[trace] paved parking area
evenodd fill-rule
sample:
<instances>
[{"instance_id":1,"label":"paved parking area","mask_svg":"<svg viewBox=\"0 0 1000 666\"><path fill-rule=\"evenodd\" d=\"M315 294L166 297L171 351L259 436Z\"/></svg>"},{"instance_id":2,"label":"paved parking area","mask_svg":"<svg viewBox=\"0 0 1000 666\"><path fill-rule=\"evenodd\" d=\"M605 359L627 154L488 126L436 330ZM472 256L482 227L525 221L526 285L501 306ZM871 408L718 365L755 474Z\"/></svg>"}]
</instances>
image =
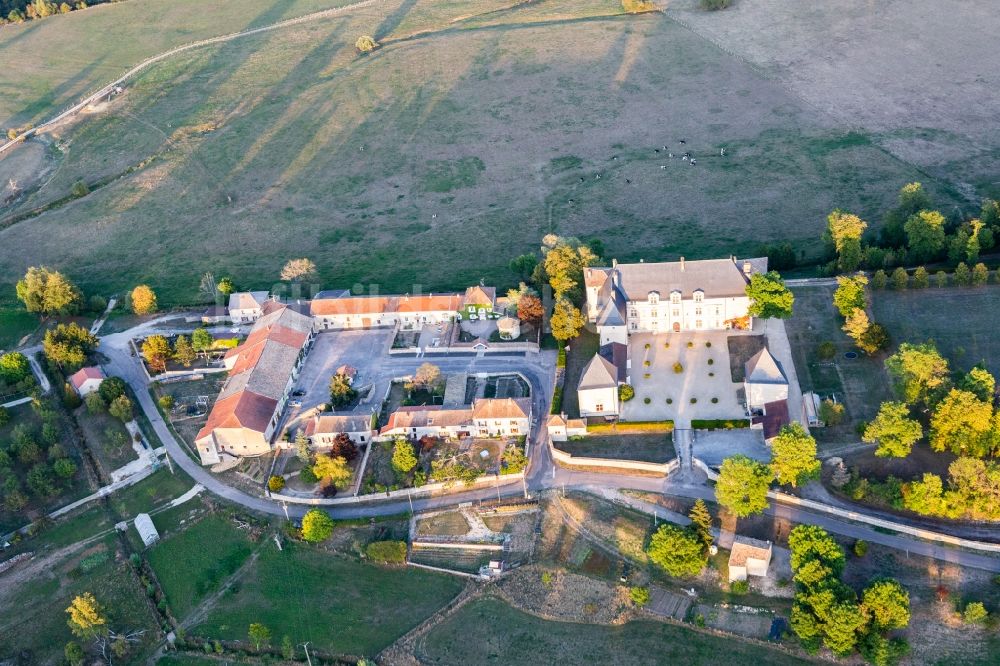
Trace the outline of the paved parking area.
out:
<instances>
[{"instance_id":1,"label":"paved parking area","mask_svg":"<svg viewBox=\"0 0 1000 666\"><path fill-rule=\"evenodd\" d=\"M621 415L624 420L643 421L674 420L678 428L689 428L691 419L723 419L744 417L744 410L736 394L743 385L731 382L727 337L735 333L724 331L706 331L657 334L637 334L630 337L631 381L636 394L634 399L624 404ZM679 361L683 368L682 373L675 373L674 366ZM651 403L645 404L644 399L649 398Z\"/></svg>"},{"instance_id":2,"label":"paved parking area","mask_svg":"<svg viewBox=\"0 0 1000 666\"><path fill-rule=\"evenodd\" d=\"M712 467L718 467L725 458L735 455L744 455L758 461L766 463L771 461L771 452L764 439L762 430L742 429L733 430L694 431L692 439L692 456Z\"/></svg>"},{"instance_id":3,"label":"paved parking area","mask_svg":"<svg viewBox=\"0 0 1000 666\"><path fill-rule=\"evenodd\" d=\"M382 360L392 342L393 334L392 329L326 331L318 333L312 349L293 390L306 392L298 399L302 404L299 412L304 412L329 401L329 383L336 369L342 365L350 365L357 369L354 387L363 389L379 379Z\"/></svg>"}]
</instances>

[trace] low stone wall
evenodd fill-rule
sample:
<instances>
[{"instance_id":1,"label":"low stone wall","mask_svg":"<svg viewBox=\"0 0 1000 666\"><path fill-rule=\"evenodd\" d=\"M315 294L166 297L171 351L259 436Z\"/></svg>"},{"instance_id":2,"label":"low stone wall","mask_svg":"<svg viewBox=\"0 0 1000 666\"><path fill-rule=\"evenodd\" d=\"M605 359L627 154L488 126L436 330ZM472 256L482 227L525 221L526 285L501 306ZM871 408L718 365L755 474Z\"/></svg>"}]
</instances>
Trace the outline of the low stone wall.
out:
<instances>
[{"instance_id":1,"label":"low stone wall","mask_svg":"<svg viewBox=\"0 0 1000 666\"><path fill-rule=\"evenodd\" d=\"M606 469L608 473L624 471L636 471L666 476L677 470L680 464L676 458L666 463L654 463L643 461L599 458L576 456L556 448L550 438L549 448L554 460L561 465L572 467L578 467L597 468L597 470Z\"/></svg>"},{"instance_id":2,"label":"low stone wall","mask_svg":"<svg viewBox=\"0 0 1000 666\"><path fill-rule=\"evenodd\" d=\"M279 493L266 493L271 499L296 504L319 506L329 506L398 500L410 497L422 497L433 494L442 494L466 492L472 488L478 488L494 486L505 486L520 482L524 477L524 471L516 474L500 475L499 480L493 475L478 478L470 487L459 481L450 486L440 483L427 484L418 488L408 488L385 492L345 497L325 498L298 497Z\"/></svg>"},{"instance_id":3,"label":"low stone wall","mask_svg":"<svg viewBox=\"0 0 1000 666\"><path fill-rule=\"evenodd\" d=\"M776 502L799 507L812 511L826 514L911 536L937 543L945 544L982 552L1000 553L1000 543L992 543L966 539L900 523L794 496L778 491L768 491L768 497ZM695 457L691 464L705 472L710 480L717 482L719 475Z\"/></svg>"}]
</instances>

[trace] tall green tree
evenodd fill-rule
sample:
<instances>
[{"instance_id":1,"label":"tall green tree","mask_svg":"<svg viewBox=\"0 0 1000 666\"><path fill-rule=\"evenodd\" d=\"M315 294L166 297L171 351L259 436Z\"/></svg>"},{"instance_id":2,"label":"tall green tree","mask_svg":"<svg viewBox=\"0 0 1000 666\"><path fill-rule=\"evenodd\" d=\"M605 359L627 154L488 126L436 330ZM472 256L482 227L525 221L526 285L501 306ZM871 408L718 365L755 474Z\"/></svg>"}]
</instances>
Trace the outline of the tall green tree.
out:
<instances>
[{"instance_id":1,"label":"tall green tree","mask_svg":"<svg viewBox=\"0 0 1000 666\"><path fill-rule=\"evenodd\" d=\"M392 464L394 470L400 474L407 474L416 467L418 461L413 444L404 438L397 438L394 443L393 447Z\"/></svg>"},{"instance_id":2,"label":"tall green tree","mask_svg":"<svg viewBox=\"0 0 1000 666\"><path fill-rule=\"evenodd\" d=\"M357 396L357 392L353 387L348 376L341 374L336 374L331 378L330 387L330 394L331 402L334 407L340 407L349 404Z\"/></svg>"},{"instance_id":3,"label":"tall green tree","mask_svg":"<svg viewBox=\"0 0 1000 666\"><path fill-rule=\"evenodd\" d=\"M693 532L670 524L662 524L652 536L646 552L653 563L659 566L668 574L675 577L685 577L694 576L701 572L707 562L707 552L702 543Z\"/></svg>"},{"instance_id":4,"label":"tall green tree","mask_svg":"<svg viewBox=\"0 0 1000 666\"><path fill-rule=\"evenodd\" d=\"M271 632L266 626L261 623L253 623L249 625L248 636L257 651L269 644L271 637Z\"/></svg>"},{"instance_id":5,"label":"tall green tree","mask_svg":"<svg viewBox=\"0 0 1000 666\"><path fill-rule=\"evenodd\" d=\"M910 600L908 591L899 583L894 580L889 579L872 582L862 593L862 604L871 619L873 627L878 631L889 631L906 627L909 623L910 617Z\"/></svg>"},{"instance_id":6,"label":"tall green tree","mask_svg":"<svg viewBox=\"0 0 1000 666\"><path fill-rule=\"evenodd\" d=\"M946 220L940 212L929 210L922 210L909 217L904 225L910 257L914 263L922 263L936 259L944 247L946 238L945 227Z\"/></svg>"},{"instance_id":7,"label":"tall green tree","mask_svg":"<svg viewBox=\"0 0 1000 666\"><path fill-rule=\"evenodd\" d=\"M92 335L85 329L74 323L60 324L46 332L43 341L43 352L46 358L68 372L78 370L84 363L88 354L96 347L98 342L96 337Z\"/></svg>"},{"instance_id":8,"label":"tall green tree","mask_svg":"<svg viewBox=\"0 0 1000 666\"><path fill-rule=\"evenodd\" d=\"M838 268L842 271L852 271L857 269L861 260L861 238L868 225L856 215L837 209L830 213L825 237L838 255Z\"/></svg>"},{"instance_id":9,"label":"tall green tree","mask_svg":"<svg viewBox=\"0 0 1000 666\"><path fill-rule=\"evenodd\" d=\"M314 508L308 511L302 519L302 536L304 540L313 543L317 543L327 540L332 534L334 529L334 525L333 521L327 513L319 509Z\"/></svg>"},{"instance_id":10,"label":"tall green tree","mask_svg":"<svg viewBox=\"0 0 1000 666\"><path fill-rule=\"evenodd\" d=\"M82 299L82 292L62 274L46 267L29 267L23 279L16 284L16 294L28 311L46 316L56 314L64 315L78 312Z\"/></svg>"},{"instance_id":11,"label":"tall green tree","mask_svg":"<svg viewBox=\"0 0 1000 666\"><path fill-rule=\"evenodd\" d=\"M821 464L817 457L816 441L803 427L799 422L795 421L782 427L779 433L772 442L772 452L771 471L778 483L795 486L818 477Z\"/></svg>"},{"instance_id":12,"label":"tall green tree","mask_svg":"<svg viewBox=\"0 0 1000 666\"><path fill-rule=\"evenodd\" d=\"M947 386L950 371L948 363L931 343L918 344L904 343L899 346L898 351L886 360L885 366L893 380L898 393L908 405L920 402L928 403Z\"/></svg>"},{"instance_id":13,"label":"tall green tree","mask_svg":"<svg viewBox=\"0 0 1000 666\"><path fill-rule=\"evenodd\" d=\"M717 501L738 517L746 517L762 511L768 507L767 492L772 476L767 466L742 455L727 458L723 461L715 488Z\"/></svg>"},{"instance_id":14,"label":"tall green tree","mask_svg":"<svg viewBox=\"0 0 1000 666\"><path fill-rule=\"evenodd\" d=\"M862 274L850 276L840 276L836 278L838 286L833 295L833 302L842 316L846 318L856 309L866 309L868 304L866 290L868 283L868 278Z\"/></svg>"},{"instance_id":15,"label":"tall green tree","mask_svg":"<svg viewBox=\"0 0 1000 666\"><path fill-rule=\"evenodd\" d=\"M31 373L30 363L25 355L19 352L10 352L0 355L0 380L10 384L15 384L28 377Z\"/></svg>"},{"instance_id":16,"label":"tall green tree","mask_svg":"<svg viewBox=\"0 0 1000 666\"><path fill-rule=\"evenodd\" d=\"M869 443L877 443L875 455L881 457L903 457L908 456L913 446L923 435L923 430L921 425L917 420L910 418L910 410L906 404L901 402L884 402L880 407L878 414L865 428L862 439Z\"/></svg>"},{"instance_id":17,"label":"tall green tree","mask_svg":"<svg viewBox=\"0 0 1000 666\"><path fill-rule=\"evenodd\" d=\"M192 332L191 339L191 343L194 350L199 353L203 353L210 349L214 344L214 340L210 332L205 327L199 327Z\"/></svg>"},{"instance_id":18,"label":"tall green tree","mask_svg":"<svg viewBox=\"0 0 1000 666\"><path fill-rule=\"evenodd\" d=\"M791 317L793 308L794 296L786 286L778 273L774 271L766 273L754 273L751 277L750 281L746 288L746 294L751 301L748 313L751 317L785 319Z\"/></svg>"},{"instance_id":19,"label":"tall green tree","mask_svg":"<svg viewBox=\"0 0 1000 666\"><path fill-rule=\"evenodd\" d=\"M931 418L929 442L935 451L949 450L956 455L968 455L980 458L984 457L992 451L994 443L994 422L992 406L978 398L975 394L958 389L951 389L942 401L937 405Z\"/></svg>"},{"instance_id":20,"label":"tall green tree","mask_svg":"<svg viewBox=\"0 0 1000 666\"><path fill-rule=\"evenodd\" d=\"M189 339L183 335L179 335L175 342L173 356L176 361L186 368L191 366L196 357L196 353Z\"/></svg>"},{"instance_id":21,"label":"tall green tree","mask_svg":"<svg viewBox=\"0 0 1000 666\"><path fill-rule=\"evenodd\" d=\"M697 499L687 516L691 521L692 528L706 551L713 544L712 527L712 518L706 503L701 499Z\"/></svg>"}]
</instances>

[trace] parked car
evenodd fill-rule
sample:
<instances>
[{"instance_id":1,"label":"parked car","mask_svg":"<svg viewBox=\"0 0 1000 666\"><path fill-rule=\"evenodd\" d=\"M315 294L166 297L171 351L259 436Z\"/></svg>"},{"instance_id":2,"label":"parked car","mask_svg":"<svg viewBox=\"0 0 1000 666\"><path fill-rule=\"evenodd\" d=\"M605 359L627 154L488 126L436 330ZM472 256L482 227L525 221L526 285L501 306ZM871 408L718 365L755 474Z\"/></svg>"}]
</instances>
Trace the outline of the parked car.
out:
<instances>
[{"instance_id":1,"label":"parked car","mask_svg":"<svg viewBox=\"0 0 1000 666\"><path fill-rule=\"evenodd\" d=\"M289 400L288 405L292 407L301 407L302 405L301 401L297 399L293 399Z\"/></svg>"}]
</instances>

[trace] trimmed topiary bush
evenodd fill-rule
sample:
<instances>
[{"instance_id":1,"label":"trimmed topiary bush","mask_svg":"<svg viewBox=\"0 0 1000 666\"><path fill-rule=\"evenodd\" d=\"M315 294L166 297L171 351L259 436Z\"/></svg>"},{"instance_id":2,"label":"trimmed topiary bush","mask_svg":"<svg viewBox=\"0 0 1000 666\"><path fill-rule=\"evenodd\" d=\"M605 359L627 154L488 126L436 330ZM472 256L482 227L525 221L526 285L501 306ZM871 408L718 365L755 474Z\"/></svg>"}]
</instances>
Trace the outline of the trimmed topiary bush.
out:
<instances>
[{"instance_id":1,"label":"trimmed topiary bush","mask_svg":"<svg viewBox=\"0 0 1000 666\"><path fill-rule=\"evenodd\" d=\"M647 397L646 396L643 400L644 404L648 404L647 405L651 403L651 398Z\"/></svg>"},{"instance_id":2,"label":"trimmed topiary bush","mask_svg":"<svg viewBox=\"0 0 1000 666\"><path fill-rule=\"evenodd\" d=\"M712 343L710 341L706 341L705 344L706 348L710 348L712 347Z\"/></svg>"},{"instance_id":3,"label":"trimmed topiary bush","mask_svg":"<svg viewBox=\"0 0 1000 666\"><path fill-rule=\"evenodd\" d=\"M651 344L650 343L646 343L644 346L645 350L649 350L651 348Z\"/></svg>"},{"instance_id":4,"label":"trimmed topiary bush","mask_svg":"<svg viewBox=\"0 0 1000 666\"><path fill-rule=\"evenodd\" d=\"M666 401L665 401L667 405L671 405L673 402L672 398L666 398Z\"/></svg>"},{"instance_id":5,"label":"trimmed topiary bush","mask_svg":"<svg viewBox=\"0 0 1000 666\"><path fill-rule=\"evenodd\" d=\"M683 365L679 362L675 362L673 365L673 370L675 374L681 374L683 371Z\"/></svg>"},{"instance_id":6,"label":"trimmed topiary bush","mask_svg":"<svg viewBox=\"0 0 1000 666\"><path fill-rule=\"evenodd\" d=\"M690 400L691 405L692 404L696 404L697 402L697 398L692 397Z\"/></svg>"},{"instance_id":7,"label":"trimmed topiary bush","mask_svg":"<svg viewBox=\"0 0 1000 666\"><path fill-rule=\"evenodd\" d=\"M627 402L634 398L635 394L634 389L631 385L625 384L620 385L618 390L619 394L619 399L623 402Z\"/></svg>"},{"instance_id":8,"label":"trimmed topiary bush","mask_svg":"<svg viewBox=\"0 0 1000 666\"><path fill-rule=\"evenodd\" d=\"M713 397L711 400L711 401L713 404L717 404L719 400L718 399L717 397Z\"/></svg>"},{"instance_id":9,"label":"trimmed topiary bush","mask_svg":"<svg viewBox=\"0 0 1000 666\"><path fill-rule=\"evenodd\" d=\"M707 364L709 365L713 365L714 363L714 359L710 358L707 360Z\"/></svg>"},{"instance_id":10,"label":"trimmed topiary bush","mask_svg":"<svg viewBox=\"0 0 1000 666\"><path fill-rule=\"evenodd\" d=\"M670 347L670 343L669 342L665 342L664 344L664 348L667 349Z\"/></svg>"},{"instance_id":11,"label":"trimmed topiary bush","mask_svg":"<svg viewBox=\"0 0 1000 666\"><path fill-rule=\"evenodd\" d=\"M689 348L693 348L694 344L693 341L688 341L687 343L687 347Z\"/></svg>"}]
</instances>

